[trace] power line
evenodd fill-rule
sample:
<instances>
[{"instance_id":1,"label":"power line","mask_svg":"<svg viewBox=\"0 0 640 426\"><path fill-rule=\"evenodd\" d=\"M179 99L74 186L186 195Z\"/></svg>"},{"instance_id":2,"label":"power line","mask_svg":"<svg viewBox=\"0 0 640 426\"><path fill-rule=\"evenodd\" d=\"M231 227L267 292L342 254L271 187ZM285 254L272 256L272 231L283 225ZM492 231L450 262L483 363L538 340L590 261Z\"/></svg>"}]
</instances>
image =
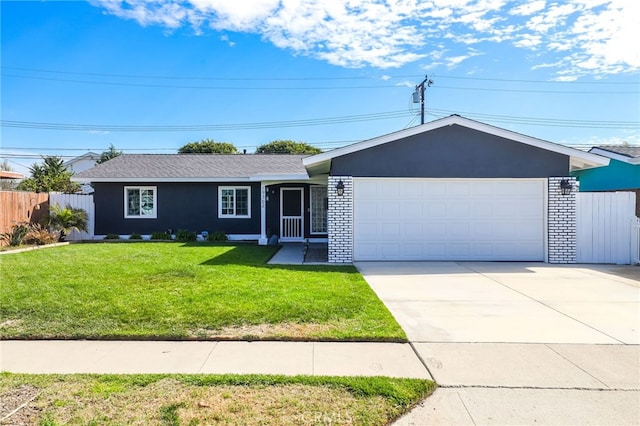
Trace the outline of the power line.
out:
<instances>
[{"instance_id":1,"label":"power line","mask_svg":"<svg viewBox=\"0 0 640 426\"><path fill-rule=\"evenodd\" d=\"M407 110L368 114L287 121L260 122L248 123L224 124L159 125L124 125L56 123L4 120L0 120L0 127L46 130L75 131L147 132L183 132L196 131L247 130L327 125L400 118L415 115ZM505 123L527 124L541 126L555 126L581 128L640 129L640 121L620 121L582 120L510 116L447 110L430 108L429 112L444 116L454 114L461 114L473 119Z\"/></svg>"},{"instance_id":2,"label":"power line","mask_svg":"<svg viewBox=\"0 0 640 426\"><path fill-rule=\"evenodd\" d=\"M308 76L302 77L223 77L197 76L178 76L156 75L132 74L106 73L85 72L58 70L52 70L36 68L2 66L1 69L56 74L86 76L93 76L117 78L152 79L183 80L238 81L320 81L343 80L386 80L394 78L407 78L411 79L420 78L422 74L413 74L391 75L384 74L378 77L374 76L327 77ZM577 81L539 80L527 79L488 78L469 76L443 75L438 75L437 78L476 81L514 82L521 83L546 84L574 85L576 84L599 85L633 85L638 86L638 82L602 81L589 81L591 82Z\"/></svg>"},{"instance_id":3,"label":"power line","mask_svg":"<svg viewBox=\"0 0 640 426\"><path fill-rule=\"evenodd\" d=\"M329 86L303 86L297 87L277 86L271 87L249 86L216 86L194 85L175 85L148 83L137 83L72 79L48 77L29 76L10 74L1 74L5 77L59 82L80 84L131 87L201 90L256 90L265 91L276 90L280 91L307 90L348 90L371 89L399 89L403 86L393 85ZM447 86L439 86L438 89L455 90L501 92L528 93L563 94L622 94L627 95L640 93L638 90L608 91L586 91L566 90L514 89Z\"/></svg>"},{"instance_id":4,"label":"power line","mask_svg":"<svg viewBox=\"0 0 640 426\"><path fill-rule=\"evenodd\" d=\"M51 130L90 131L107 131L138 132L173 132L196 131L243 130L289 127L297 127L347 123L396 118L410 116L409 112L403 110L391 112L335 117L286 121L263 122L228 124L175 125L160 126L138 125L115 125L93 124L51 123L7 120L0 120L0 126L5 127Z\"/></svg>"}]
</instances>

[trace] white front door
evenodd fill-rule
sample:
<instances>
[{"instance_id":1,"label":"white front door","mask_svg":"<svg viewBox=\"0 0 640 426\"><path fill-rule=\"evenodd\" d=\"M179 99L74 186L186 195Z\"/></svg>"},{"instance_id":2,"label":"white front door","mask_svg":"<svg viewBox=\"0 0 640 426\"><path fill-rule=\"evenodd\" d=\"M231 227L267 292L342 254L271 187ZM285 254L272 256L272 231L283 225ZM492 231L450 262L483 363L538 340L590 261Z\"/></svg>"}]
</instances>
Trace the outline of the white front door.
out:
<instances>
[{"instance_id":1,"label":"white front door","mask_svg":"<svg viewBox=\"0 0 640 426\"><path fill-rule=\"evenodd\" d=\"M280 199L280 215L281 219L280 228L281 232L280 240L285 242L288 241L299 241L303 240L304 234L304 205L303 188L281 188Z\"/></svg>"}]
</instances>

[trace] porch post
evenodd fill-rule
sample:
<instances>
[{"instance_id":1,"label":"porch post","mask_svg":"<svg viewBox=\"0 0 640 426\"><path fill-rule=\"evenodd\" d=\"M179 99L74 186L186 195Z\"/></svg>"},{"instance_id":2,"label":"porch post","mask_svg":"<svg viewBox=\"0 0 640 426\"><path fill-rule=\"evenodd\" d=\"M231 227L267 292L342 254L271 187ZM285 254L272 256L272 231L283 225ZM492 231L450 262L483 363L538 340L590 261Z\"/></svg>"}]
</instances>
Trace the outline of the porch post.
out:
<instances>
[{"instance_id":1,"label":"porch post","mask_svg":"<svg viewBox=\"0 0 640 426\"><path fill-rule=\"evenodd\" d=\"M260 245L267 245L268 239L266 233L266 186L264 182L261 182L261 193L260 191L261 208L260 218L261 224L261 232L260 237L258 243Z\"/></svg>"}]
</instances>

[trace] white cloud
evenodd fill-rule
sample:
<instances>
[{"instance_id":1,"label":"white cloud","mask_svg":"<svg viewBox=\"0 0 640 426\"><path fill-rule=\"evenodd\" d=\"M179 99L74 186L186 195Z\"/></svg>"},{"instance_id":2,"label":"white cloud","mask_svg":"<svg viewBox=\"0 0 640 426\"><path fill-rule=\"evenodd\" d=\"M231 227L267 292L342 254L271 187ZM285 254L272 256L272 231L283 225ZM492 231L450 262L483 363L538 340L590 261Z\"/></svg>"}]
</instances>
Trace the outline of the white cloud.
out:
<instances>
[{"instance_id":1,"label":"white cloud","mask_svg":"<svg viewBox=\"0 0 640 426\"><path fill-rule=\"evenodd\" d=\"M510 10L509 13L513 15L524 15L526 16L531 15L544 9L546 5L546 0L537 0L539 1L534 1L522 4Z\"/></svg>"},{"instance_id":2,"label":"white cloud","mask_svg":"<svg viewBox=\"0 0 640 426\"><path fill-rule=\"evenodd\" d=\"M448 55L447 51L462 46L493 44L509 44L519 49L536 51L529 59L533 68L552 63L559 77L565 78L581 76L596 69L605 74L640 71L640 50L635 48L640 19L640 2L636 0L568 0L564 1L538 0L523 2L498 0L275 0L90 0L92 4L102 7L108 13L122 18L136 20L141 26L160 25L171 31L181 27L191 27L198 34L211 29L223 32L244 32L256 34L278 47L326 61L337 66L391 68L426 58L455 67L467 59L469 55Z\"/></svg>"}]
</instances>

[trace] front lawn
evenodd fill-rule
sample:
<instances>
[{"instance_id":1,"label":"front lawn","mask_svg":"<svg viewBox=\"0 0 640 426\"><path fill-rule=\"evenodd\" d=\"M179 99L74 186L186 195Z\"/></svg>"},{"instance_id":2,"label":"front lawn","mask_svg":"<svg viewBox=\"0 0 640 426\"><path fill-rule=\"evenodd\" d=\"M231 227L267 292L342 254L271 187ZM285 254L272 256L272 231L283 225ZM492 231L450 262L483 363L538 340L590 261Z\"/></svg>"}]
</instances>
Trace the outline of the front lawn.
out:
<instances>
[{"instance_id":1,"label":"front lawn","mask_svg":"<svg viewBox=\"0 0 640 426\"><path fill-rule=\"evenodd\" d=\"M141 242L80 244L4 255L0 258L2 278L0 289L0 334L2 338L126 339L270 339L406 341L406 335L354 267L265 265L276 249L248 244L166 243Z\"/></svg>"},{"instance_id":2,"label":"front lawn","mask_svg":"<svg viewBox=\"0 0 640 426\"><path fill-rule=\"evenodd\" d=\"M196 425L217 424L252 425L276 424L281 425L312 425L347 424L386 425L404 413L434 390L436 384L427 380L374 377L243 376L227 375L219 376L197 375L30 375L0 374L0 419L4 419L3 424L29 424L52 425L72 424L91 425L130 424Z\"/></svg>"}]
</instances>

